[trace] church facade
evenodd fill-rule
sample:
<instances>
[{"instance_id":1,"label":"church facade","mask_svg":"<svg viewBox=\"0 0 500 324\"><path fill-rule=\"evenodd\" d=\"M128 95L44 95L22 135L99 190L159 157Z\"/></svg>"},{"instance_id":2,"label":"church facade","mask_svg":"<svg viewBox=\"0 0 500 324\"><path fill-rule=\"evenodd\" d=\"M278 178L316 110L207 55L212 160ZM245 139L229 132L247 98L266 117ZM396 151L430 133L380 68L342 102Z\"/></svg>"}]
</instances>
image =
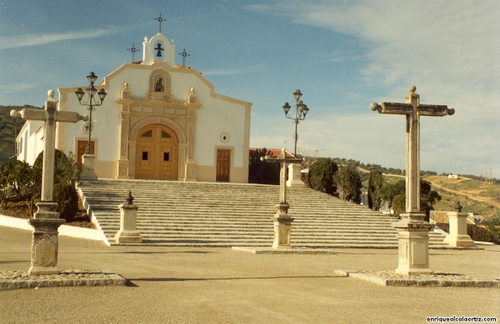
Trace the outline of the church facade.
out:
<instances>
[{"instance_id":1,"label":"church facade","mask_svg":"<svg viewBox=\"0 0 500 324\"><path fill-rule=\"evenodd\" d=\"M91 126L91 144L95 158L94 170L99 178L172 180L184 181L233 182L243 183L248 182L248 173L251 103L215 93L214 86L197 71L175 63L175 46L161 32L150 39L144 38L142 51L143 61L123 64L104 78L96 88L105 90L107 95L101 106L96 107L92 114L92 123L82 122L74 124L58 123L56 133L56 148L67 154L73 153L79 165L88 143L88 131ZM43 140L40 124L35 128L28 120L18 136L19 153L18 158L32 164L43 146L39 141ZM88 116L88 108L80 104L75 93L78 87L58 88L59 95L58 110L63 111L73 111Z\"/></svg>"}]
</instances>

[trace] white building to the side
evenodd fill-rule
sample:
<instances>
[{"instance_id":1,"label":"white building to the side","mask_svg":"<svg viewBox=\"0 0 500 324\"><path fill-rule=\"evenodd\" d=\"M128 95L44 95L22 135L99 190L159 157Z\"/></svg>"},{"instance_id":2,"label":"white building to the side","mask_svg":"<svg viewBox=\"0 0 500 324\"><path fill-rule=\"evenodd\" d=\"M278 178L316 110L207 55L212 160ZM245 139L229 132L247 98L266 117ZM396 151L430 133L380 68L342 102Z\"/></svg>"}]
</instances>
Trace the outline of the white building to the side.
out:
<instances>
[{"instance_id":1,"label":"white building to the side","mask_svg":"<svg viewBox=\"0 0 500 324\"><path fill-rule=\"evenodd\" d=\"M175 46L161 32L150 39L144 38L142 53L142 61L123 64L104 78L96 88L105 90L107 95L102 105L95 108L92 114L91 134L95 157L94 172L101 178L195 181L248 182L248 173L251 103L239 100L215 93L214 86L197 71L175 63ZM68 154L73 152L81 168L81 158L87 146L89 124L82 122L74 124L58 122L56 134L56 148ZM18 159L32 164L43 148L43 122L27 121L18 135ZM89 114L87 107L80 104L74 92L80 87L84 89L89 86L81 85L58 89L59 98L58 109L62 111L73 111L85 115ZM158 43L163 50L158 53Z\"/></svg>"}]
</instances>

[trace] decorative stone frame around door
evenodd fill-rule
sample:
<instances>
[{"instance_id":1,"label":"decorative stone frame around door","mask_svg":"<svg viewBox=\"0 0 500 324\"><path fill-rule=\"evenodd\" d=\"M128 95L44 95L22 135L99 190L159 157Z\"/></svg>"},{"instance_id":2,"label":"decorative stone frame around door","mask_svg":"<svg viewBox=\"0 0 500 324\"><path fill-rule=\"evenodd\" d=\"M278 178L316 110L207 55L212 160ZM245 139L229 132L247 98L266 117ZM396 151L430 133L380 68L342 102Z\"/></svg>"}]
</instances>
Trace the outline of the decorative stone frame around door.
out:
<instances>
[{"instance_id":1,"label":"decorative stone frame around door","mask_svg":"<svg viewBox=\"0 0 500 324\"><path fill-rule=\"evenodd\" d=\"M120 156L118 162L118 171L117 178L135 178L136 141L140 129L150 124L162 124L173 130L178 137L178 180L187 181L196 181L196 164L194 158L194 154L196 127L196 111L201 107L194 99L194 90L190 89L186 101L176 100L171 97L170 91L168 71L160 69L154 69L150 75L148 98L138 98L132 97L127 83L125 83L120 97L115 101L120 104ZM155 97L154 85L155 79L159 76L163 76L165 81L164 92L157 92Z\"/></svg>"}]
</instances>

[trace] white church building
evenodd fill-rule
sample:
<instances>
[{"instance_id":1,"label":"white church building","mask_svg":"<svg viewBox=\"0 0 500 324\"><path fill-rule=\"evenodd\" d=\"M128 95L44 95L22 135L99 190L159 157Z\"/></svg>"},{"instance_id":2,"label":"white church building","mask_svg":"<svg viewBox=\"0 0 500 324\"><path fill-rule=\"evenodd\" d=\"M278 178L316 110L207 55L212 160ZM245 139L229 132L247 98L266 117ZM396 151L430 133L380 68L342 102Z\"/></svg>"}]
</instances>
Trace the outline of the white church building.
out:
<instances>
[{"instance_id":1,"label":"white church building","mask_svg":"<svg viewBox=\"0 0 500 324\"><path fill-rule=\"evenodd\" d=\"M251 103L215 93L214 86L197 71L175 63L175 46L161 32L150 39L144 38L142 53L142 61L123 64L104 78L96 88L105 90L107 95L103 103L92 112L91 141L94 152L94 171L99 178L134 179L145 179L247 183L248 177ZM81 168L81 160L87 146L89 122L57 123L56 134L56 148L68 154L72 151ZM32 164L43 148L43 123L36 121L27 121L17 137L18 159ZM58 110L78 112L82 115L89 115L87 107L80 104L75 93L79 87L58 88ZM89 86L79 86L84 89Z\"/></svg>"}]
</instances>

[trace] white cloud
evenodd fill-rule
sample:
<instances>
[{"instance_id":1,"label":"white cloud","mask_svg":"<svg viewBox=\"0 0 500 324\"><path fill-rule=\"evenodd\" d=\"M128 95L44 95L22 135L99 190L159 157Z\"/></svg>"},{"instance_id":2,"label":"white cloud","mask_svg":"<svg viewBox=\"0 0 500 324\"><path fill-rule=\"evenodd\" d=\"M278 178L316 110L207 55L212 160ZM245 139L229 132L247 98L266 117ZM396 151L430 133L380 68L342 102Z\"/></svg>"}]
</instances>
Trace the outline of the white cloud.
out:
<instances>
[{"instance_id":1,"label":"white cloud","mask_svg":"<svg viewBox=\"0 0 500 324\"><path fill-rule=\"evenodd\" d=\"M299 24L310 25L351 36L367 50L362 55L367 63L358 67L357 73L368 84L376 84L382 93L394 94L398 101L403 101L409 85L416 85L422 103L443 104L456 108L456 115L442 119L424 118L422 122L422 170L428 168L439 172L452 167L458 172L476 169L480 172L482 165L489 163L495 169L500 169L498 154L500 131L498 124L500 120L500 31L500 2L496 0L457 0L452 2L444 0L401 1L397 0L377 1L366 1L289 0L271 2L266 6L248 6L247 9L263 14L285 16ZM313 120L313 115L307 123L314 123L310 135L302 135L302 139L315 149L315 143L327 143L329 137L334 156L360 158L364 161L374 161L379 160L388 166L394 166L393 160L400 162L401 148L392 149L392 139L398 143L402 140L394 135L402 121L391 121L389 116L357 116L336 114L322 120ZM389 96L381 101L394 101ZM331 57L339 57L338 53L332 52ZM322 129L321 135L313 130ZM357 99L354 92L352 99Z\"/></svg>"},{"instance_id":2,"label":"white cloud","mask_svg":"<svg viewBox=\"0 0 500 324\"><path fill-rule=\"evenodd\" d=\"M213 70L202 71L204 76L217 76L234 75L239 74L254 73L262 71L264 69L262 65L258 65L260 66L252 66L244 68L236 69L226 69L228 68L220 69L211 69Z\"/></svg>"},{"instance_id":3,"label":"white cloud","mask_svg":"<svg viewBox=\"0 0 500 324\"><path fill-rule=\"evenodd\" d=\"M39 34L29 34L10 36L6 36L0 37L0 47L5 48L13 48L44 45L51 43L69 40L92 38L102 37L107 35L114 34L119 30L115 27L106 27L108 28L95 29L83 31L72 31L61 33Z\"/></svg>"}]
</instances>

